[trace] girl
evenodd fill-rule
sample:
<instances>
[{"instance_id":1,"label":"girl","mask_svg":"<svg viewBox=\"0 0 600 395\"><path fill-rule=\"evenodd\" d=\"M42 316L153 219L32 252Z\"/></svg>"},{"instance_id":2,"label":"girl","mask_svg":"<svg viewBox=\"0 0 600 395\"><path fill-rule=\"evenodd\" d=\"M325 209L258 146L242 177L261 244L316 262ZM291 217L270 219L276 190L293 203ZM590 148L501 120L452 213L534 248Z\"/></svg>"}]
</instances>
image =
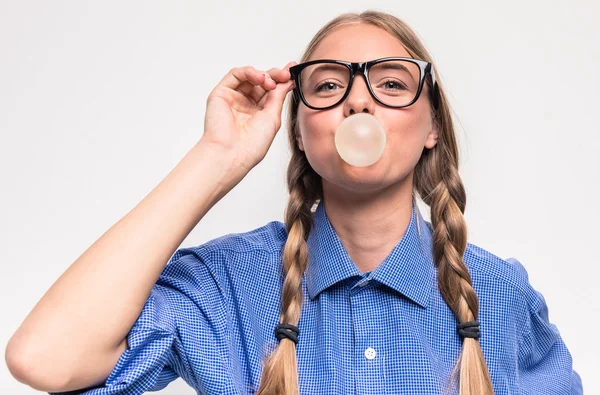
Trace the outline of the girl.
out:
<instances>
[{"instance_id":1,"label":"girl","mask_svg":"<svg viewBox=\"0 0 600 395\"><path fill-rule=\"evenodd\" d=\"M449 106L431 58L413 31L404 22L384 12L366 11L360 14L343 14L326 24L309 43L300 63L262 73L250 66L232 69L208 96L204 135L171 174L131 212L85 252L50 289L10 342L13 375L32 386L55 394L135 394L162 389L179 375L200 394L427 394L458 393L462 395L517 394L582 394L580 377L572 369L572 358L555 325L550 323L544 298L530 286L526 271L516 259L504 260L468 242L464 214L466 197L458 170L458 151ZM207 211L263 159L281 125L281 111L286 94L293 90L287 125L292 153L286 177L290 195L283 223L274 221L250 232L226 235L196 247L175 249ZM335 128L346 118L362 112L375 116L384 127L388 142L382 158L372 166L358 168L345 163L334 149ZM431 223L424 220L416 203L417 196L431 208Z\"/></svg>"}]
</instances>

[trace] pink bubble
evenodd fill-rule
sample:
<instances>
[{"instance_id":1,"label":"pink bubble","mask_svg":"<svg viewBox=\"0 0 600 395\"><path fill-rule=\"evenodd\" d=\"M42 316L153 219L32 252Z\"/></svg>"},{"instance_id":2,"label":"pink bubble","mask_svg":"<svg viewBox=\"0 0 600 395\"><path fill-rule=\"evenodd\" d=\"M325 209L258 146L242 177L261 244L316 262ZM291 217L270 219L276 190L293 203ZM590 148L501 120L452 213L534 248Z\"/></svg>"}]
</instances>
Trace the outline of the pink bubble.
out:
<instances>
[{"instance_id":1,"label":"pink bubble","mask_svg":"<svg viewBox=\"0 0 600 395\"><path fill-rule=\"evenodd\" d=\"M382 125L375 117L367 113L359 113L346 118L338 127L335 136L335 143L337 151L344 161L354 166L358 166L363 167L372 165L380 159L385 149L386 143L386 136Z\"/></svg>"}]
</instances>

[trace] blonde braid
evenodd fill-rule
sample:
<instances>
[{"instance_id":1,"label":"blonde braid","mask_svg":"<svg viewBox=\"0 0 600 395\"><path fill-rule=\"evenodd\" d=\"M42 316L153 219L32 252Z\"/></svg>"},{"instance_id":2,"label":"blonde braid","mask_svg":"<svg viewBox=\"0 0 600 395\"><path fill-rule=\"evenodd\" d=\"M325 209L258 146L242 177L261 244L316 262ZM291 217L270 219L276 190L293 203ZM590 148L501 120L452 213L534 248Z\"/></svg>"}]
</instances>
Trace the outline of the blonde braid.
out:
<instances>
[{"instance_id":1,"label":"blonde braid","mask_svg":"<svg viewBox=\"0 0 600 395\"><path fill-rule=\"evenodd\" d=\"M288 168L287 178L290 195L285 213L285 222L288 235L284 248L283 257L283 266L285 273L285 278L283 286L280 319L281 324L298 325L303 301L302 284L301 280L308 264L308 249L306 241L312 227L313 219L311 209L321 190L319 177L310 166L300 150L295 150ZM263 365L263 373L257 395L270 395L275 394L298 395L299 389L295 341L283 336L276 348L266 359Z\"/></svg>"}]
</instances>

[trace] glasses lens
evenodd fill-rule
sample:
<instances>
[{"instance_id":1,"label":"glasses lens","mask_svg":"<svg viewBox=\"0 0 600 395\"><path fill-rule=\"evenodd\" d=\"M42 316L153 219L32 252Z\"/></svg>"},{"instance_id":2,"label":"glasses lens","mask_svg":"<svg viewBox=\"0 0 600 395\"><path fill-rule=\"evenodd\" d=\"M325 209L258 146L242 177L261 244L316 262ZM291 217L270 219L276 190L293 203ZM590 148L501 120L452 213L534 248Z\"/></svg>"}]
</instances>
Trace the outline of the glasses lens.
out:
<instances>
[{"instance_id":1,"label":"glasses lens","mask_svg":"<svg viewBox=\"0 0 600 395\"><path fill-rule=\"evenodd\" d=\"M370 85L376 97L384 103L393 106L402 106L411 102L416 96L420 79L420 69L418 65L409 61L397 60L385 61L373 65L369 72ZM324 108L337 104L345 94L349 84L350 76L350 71L347 66L334 63L323 62L311 65L303 69L299 76L301 90L308 104L317 108Z\"/></svg>"},{"instance_id":2,"label":"glasses lens","mask_svg":"<svg viewBox=\"0 0 600 395\"><path fill-rule=\"evenodd\" d=\"M344 95L348 86L350 77L350 69L344 65L332 63L318 63L305 67L299 75L300 84L300 88L308 104L314 107L321 108L331 106L339 102Z\"/></svg>"},{"instance_id":3,"label":"glasses lens","mask_svg":"<svg viewBox=\"0 0 600 395\"><path fill-rule=\"evenodd\" d=\"M420 67L416 64L409 61L399 60L386 61L375 64L370 68L369 75L369 79L370 85L376 97L384 103L391 106L401 106L409 104L416 96L419 85L420 77Z\"/></svg>"}]
</instances>

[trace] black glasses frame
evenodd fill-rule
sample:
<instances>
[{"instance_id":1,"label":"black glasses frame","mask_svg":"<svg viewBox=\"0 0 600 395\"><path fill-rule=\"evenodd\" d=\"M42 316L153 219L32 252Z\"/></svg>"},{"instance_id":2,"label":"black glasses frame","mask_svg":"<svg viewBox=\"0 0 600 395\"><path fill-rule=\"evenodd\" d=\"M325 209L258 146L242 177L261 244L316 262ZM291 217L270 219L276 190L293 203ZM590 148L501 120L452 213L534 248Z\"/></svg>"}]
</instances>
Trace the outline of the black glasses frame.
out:
<instances>
[{"instance_id":1,"label":"black glasses frame","mask_svg":"<svg viewBox=\"0 0 600 395\"><path fill-rule=\"evenodd\" d=\"M432 84L431 94L434 108L438 107L438 96L437 92L438 88L432 63L419 59L404 57L386 57L364 62L352 62L330 59L318 59L298 64L293 66L289 69L291 77L294 81L296 86L293 90L293 96L296 102L302 101L308 107L315 110L324 110L332 108L338 105L345 100L351 90L355 75L359 72L362 72L366 80L368 89L372 97L379 103L385 106L393 108L402 108L407 107L413 104L417 101L421 94L426 76L430 73ZM371 66L388 60L399 60L412 62L420 67L420 78L417 92L414 99L410 103L400 106L395 106L384 103L375 95L371 87L368 74ZM349 69L350 75L348 88L342 98L333 105L325 107L315 107L310 105L305 98L299 81L301 72L306 67L319 63L333 63L343 65Z\"/></svg>"}]
</instances>

